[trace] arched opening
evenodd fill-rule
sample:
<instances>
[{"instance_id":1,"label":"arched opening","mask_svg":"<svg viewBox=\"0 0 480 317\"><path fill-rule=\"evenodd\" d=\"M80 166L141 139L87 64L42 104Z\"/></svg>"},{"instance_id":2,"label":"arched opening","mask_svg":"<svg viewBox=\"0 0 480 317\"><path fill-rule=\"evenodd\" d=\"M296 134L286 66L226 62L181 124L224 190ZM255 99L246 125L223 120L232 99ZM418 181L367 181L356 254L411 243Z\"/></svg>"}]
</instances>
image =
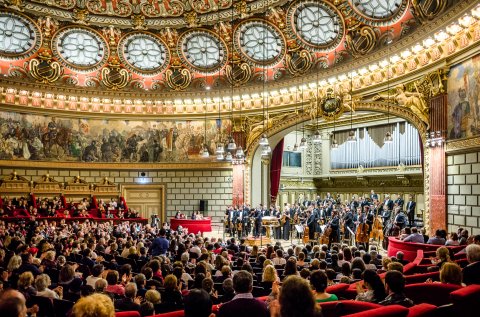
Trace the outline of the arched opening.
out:
<instances>
[{"instance_id":1,"label":"arched opening","mask_svg":"<svg viewBox=\"0 0 480 317\"><path fill-rule=\"evenodd\" d=\"M334 128L337 136L350 130L350 113L345 113L338 121L335 127L333 123L320 119L322 131L321 159L315 159L316 153L308 152L309 167L303 166L295 172L295 168L289 170L290 174L282 172L279 191L275 198L277 205L281 206L285 203L292 203L302 195L309 200L317 195L324 195L328 192L338 193L342 202L349 201L355 196L369 196L370 190L374 189L379 192L382 201L386 194L394 198L400 195L406 203L411 193L418 202L417 215L428 226L429 210L428 187L429 189L428 164L422 164L428 161L429 150L423 148L427 127L418 117L407 109L376 102L357 105L352 127L360 137L359 144L375 146L382 153L383 142L367 142L367 139L379 139L378 130L374 136L368 134L375 129L382 131L378 126L389 125L399 148L387 150L394 159L390 162L386 162L379 158L377 162L364 164L365 156L346 162L355 164L339 164L338 160L332 163L330 148L331 136ZM270 192L269 165L262 162L261 151L257 137L250 148L249 157L251 178L247 188L247 200L254 206L260 203L270 205ZM306 133L311 135L313 131L311 118L305 113L284 120L270 129L269 139L272 150L283 139L299 131L302 126L310 125L310 130ZM299 142L304 133L300 131L295 143ZM407 146L410 153L401 153ZM305 168L317 169L306 173ZM292 144L285 144L283 148L292 147ZM349 181L353 186L345 188ZM306 159L303 152L301 159ZM289 169L282 166L282 171Z\"/></svg>"}]
</instances>

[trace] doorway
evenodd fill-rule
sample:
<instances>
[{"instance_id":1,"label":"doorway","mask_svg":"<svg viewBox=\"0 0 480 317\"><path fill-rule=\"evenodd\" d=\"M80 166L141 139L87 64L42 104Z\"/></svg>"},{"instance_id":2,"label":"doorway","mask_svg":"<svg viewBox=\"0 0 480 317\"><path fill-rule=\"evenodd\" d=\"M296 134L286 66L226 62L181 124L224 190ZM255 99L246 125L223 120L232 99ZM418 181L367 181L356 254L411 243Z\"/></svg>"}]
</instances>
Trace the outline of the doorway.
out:
<instances>
[{"instance_id":1,"label":"doorway","mask_svg":"<svg viewBox=\"0 0 480 317\"><path fill-rule=\"evenodd\" d=\"M147 185L149 184L141 185L130 185L121 185L121 192L127 203L128 207L137 210L142 218L146 218L150 220L151 215L156 214L162 223L166 221L165 206L165 185Z\"/></svg>"}]
</instances>

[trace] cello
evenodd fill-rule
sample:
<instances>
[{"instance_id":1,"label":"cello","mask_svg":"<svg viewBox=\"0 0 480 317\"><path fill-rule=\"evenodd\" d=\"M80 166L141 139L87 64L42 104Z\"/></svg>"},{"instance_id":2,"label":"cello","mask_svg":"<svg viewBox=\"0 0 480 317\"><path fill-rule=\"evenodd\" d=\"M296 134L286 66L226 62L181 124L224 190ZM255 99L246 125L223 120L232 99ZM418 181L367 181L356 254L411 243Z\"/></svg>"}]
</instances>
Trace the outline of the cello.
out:
<instances>
[{"instance_id":1,"label":"cello","mask_svg":"<svg viewBox=\"0 0 480 317\"><path fill-rule=\"evenodd\" d=\"M329 224L325 229L320 238L319 239L319 244L323 244L328 245L330 241L330 236L332 232L332 229Z\"/></svg>"}]
</instances>

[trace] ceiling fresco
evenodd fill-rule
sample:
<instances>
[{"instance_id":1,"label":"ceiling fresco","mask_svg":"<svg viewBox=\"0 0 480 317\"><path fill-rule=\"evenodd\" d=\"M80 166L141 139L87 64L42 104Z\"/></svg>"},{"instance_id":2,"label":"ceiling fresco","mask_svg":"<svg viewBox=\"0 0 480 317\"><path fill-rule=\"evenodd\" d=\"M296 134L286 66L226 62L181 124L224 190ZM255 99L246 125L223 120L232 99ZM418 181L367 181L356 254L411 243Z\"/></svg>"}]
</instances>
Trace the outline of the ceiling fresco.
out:
<instances>
[{"instance_id":1,"label":"ceiling fresco","mask_svg":"<svg viewBox=\"0 0 480 317\"><path fill-rule=\"evenodd\" d=\"M59 87L82 87L93 90L170 92L175 91L200 91L209 88L258 86L266 81L280 81L320 72L342 63L360 58L408 36L424 23L439 16L459 0L331 0L267 1L203 0L0 0L0 74L10 79L22 82L29 80L39 85L55 85Z\"/></svg>"}]
</instances>

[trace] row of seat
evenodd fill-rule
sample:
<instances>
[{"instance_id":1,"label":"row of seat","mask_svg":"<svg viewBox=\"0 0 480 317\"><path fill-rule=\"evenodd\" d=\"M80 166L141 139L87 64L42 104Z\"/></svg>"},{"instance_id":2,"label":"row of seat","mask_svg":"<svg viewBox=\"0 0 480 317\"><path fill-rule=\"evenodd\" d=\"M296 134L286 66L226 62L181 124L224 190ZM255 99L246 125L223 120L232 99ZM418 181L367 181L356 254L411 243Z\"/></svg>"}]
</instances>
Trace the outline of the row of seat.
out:
<instances>
[{"instance_id":1,"label":"row of seat","mask_svg":"<svg viewBox=\"0 0 480 317\"><path fill-rule=\"evenodd\" d=\"M474 311L477 303L480 298L480 285L470 285L451 292L447 300L441 304L447 303L449 304L440 306L429 303L420 303L408 309L399 305L383 306L377 304L347 300L332 302L321 303L322 312L324 317L335 317L339 316L352 317L433 317L443 317L455 315L465 317L475 316ZM184 317L184 310L166 313L158 314L152 317ZM139 312L123 312L121 313L116 313L116 317L140 317ZM218 311L219 305L214 305L212 309L214 313ZM258 299L267 299L265 297Z\"/></svg>"}]
</instances>

